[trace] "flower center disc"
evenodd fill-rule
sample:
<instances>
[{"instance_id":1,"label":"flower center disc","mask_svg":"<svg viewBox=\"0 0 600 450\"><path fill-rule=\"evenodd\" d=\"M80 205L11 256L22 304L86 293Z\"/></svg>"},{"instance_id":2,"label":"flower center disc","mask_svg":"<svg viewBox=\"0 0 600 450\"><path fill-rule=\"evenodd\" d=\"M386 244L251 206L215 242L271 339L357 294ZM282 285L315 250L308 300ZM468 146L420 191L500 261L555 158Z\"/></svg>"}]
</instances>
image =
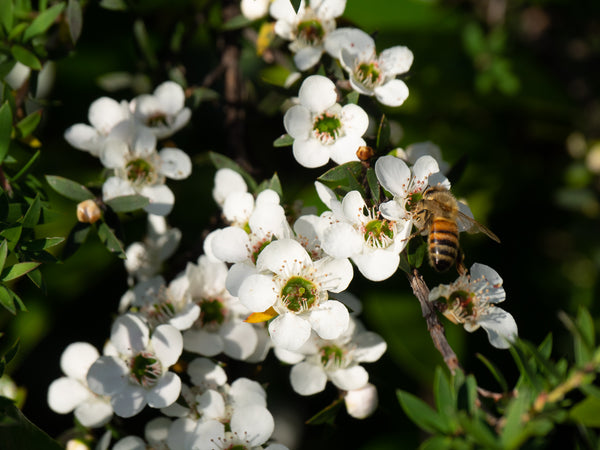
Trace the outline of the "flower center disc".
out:
<instances>
[{"instance_id":1,"label":"flower center disc","mask_svg":"<svg viewBox=\"0 0 600 450\"><path fill-rule=\"evenodd\" d=\"M324 367L330 366L335 367L341 367L343 360L344 353L342 349L334 345L321 347L320 351L321 355L321 362Z\"/></svg>"},{"instance_id":2,"label":"flower center disc","mask_svg":"<svg viewBox=\"0 0 600 450\"><path fill-rule=\"evenodd\" d=\"M135 383L146 388L154 386L158 381L162 373L162 367L160 362L151 352L142 352L130 359L130 379Z\"/></svg>"},{"instance_id":3,"label":"flower center disc","mask_svg":"<svg viewBox=\"0 0 600 450\"><path fill-rule=\"evenodd\" d=\"M334 142L341 133L341 120L336 116L331 114L325 113L317 117L316 118L313 125L313 132L316 138L320 140L322 143L326 144Z\"/></svg>"},{"instance_id":4,"label":"flower center disc","mask_svg":"<svg viewBox=\"0 0 600 450\"><path fill-rule=\"evenodd\" d=\"M146 121L146 125L149 127L168 126L166 114L159 112L147 117Z\"/></svg>"},{"instance_id":5,"label":"flower center disc","mask_svg":"<svg viewBox=\"0 0 600 450\"><path fill-rule=\"evenodd\" d=\"M356 69L355 74L356 78L362 82L366 86L371 88L377 86L381 83L383 77L378 65L376 62L370 62L366 63L360 63Z\"/></svg>"},{"instance_id":6,"label":"flower center disc","mask_svg":"<svg viewBox=\"0 0 600 450\"><path fill-rule=\"evenodd\" d=\"M146 160L141 158L138 158L127 163L126 168L127 178L130 182L143 184L152 183L156 178L155 170L152 164Z\"/></svg>"},{"instance_id":7,"label":"flower center disc","mask_svg":"<svg viewBox=\"0 0 600 450\"><path fill-rule=\"evenodd\" d=\"M308 44L313 45L319 44L322 40L325 34L325 31L321 23L315 19L307 20L299 23L297 29L297 34L298 38Z\"/></svg>"},{"instance_id":8,"label":"flower center disc","mask_svg":"<svg viewBox=\"0 0 600 450\"><path fill-rule=\"evenodd\" d=\"M201 323L205 326L212 325L220 325L224 322L225 318L225 309L223 304L220 300L216 299L208 300L201 301L200 305L201 309L200 318Z\"/></svg>"},{"instance_id":9,"label":"flower center disc","mask_svg":"<svg viewBox=\"0 0 600 450\"><path fill-rule=\"evenodd\" d=\"M387 248L392 242L394 238L394 231L390 226L390 222L386 220L372 220L365 226L364 239L371 247L380 248Z\"/></svg>"},{"instance_id":10,"label":"flower center disc","mask_svg":"<svg viewBox=\"0 0 600 450\"><path fill-rule=\"evenodd\" d=\"M289 310L295 312L299 312L307 310L315 303L317 290L316 286L312 282L300 277L291 277L281 291L281 296Z\"/></svg>"}]
</instances>

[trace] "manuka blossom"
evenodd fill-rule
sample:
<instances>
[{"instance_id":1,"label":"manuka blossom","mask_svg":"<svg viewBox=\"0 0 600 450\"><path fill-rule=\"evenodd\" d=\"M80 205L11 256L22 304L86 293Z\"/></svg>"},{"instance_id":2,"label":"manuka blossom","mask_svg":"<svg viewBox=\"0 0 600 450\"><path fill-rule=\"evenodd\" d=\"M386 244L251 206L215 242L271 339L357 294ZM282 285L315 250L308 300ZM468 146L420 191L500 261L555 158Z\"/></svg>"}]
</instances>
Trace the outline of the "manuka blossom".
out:
<instances>
[{"instance_id":1,"label":"manuka blossom","mask_svg":"<svg viewBox=\"0 0 600 450\"><path fill-rule=\"evenodd\" d=\"M94 156L99 157L104 143L112 130L115 126L123 122L130 121L131 117L127 101L118 102L108 97L101 97L93 102L90 106L88 112L88 118L90 125L84 124L76 124L67 129L64 135L65 139L74 147L81 150L87 151Z\"/></svg>"},{"instance_id":2,"label":"manuka blossom","mask_svg":"<svg viewBox=\"0 0 600 450\"><path fill-rule=\"evenodd\" d=\"M396 222L381 217L376 208L368 209L364 200L358 191L350 191L340 202L332 191L323 184L315 182L321 200L333 211L324 213L321 217L329 226L322 227L321 238L323 251L334 258L350 258L366 278L373 281L379 281L389 278L397 269L400 259L400 253L406 245L411 229L407 221Z\"/></svg>"},{"instance_id":3,"label":"manuka blossom","mask_svg":"<svg viewBox=\"0 0 600 450\"><path fill-rule=\"evenodd\" d=\"M344 400L347 412L351 416L357 419L363 419L371 415L376 409L378 405L378 396L376 387L372 383L367 383L366 385L358 389L347 391L344 395Z\"/></svg>"},{"instance_id":4,"label":"manuka blossom","mask_svg":"<svg viewBox=\"0 0 600 450\"><path fill-rule=\"evenodd\" d=\"M382 216L389 220L400 221L409 221L411 230L414 217L413 211L417 203L421 200L426 189L430 186L439 186L450 188L450 182L439 171L438 164L432 156L423 156L417 160L412 168L408 167L405 162L394 156L383 156L377 160L374 168L380 185L394 196L393 200L382 203L379 208Z\"/></svg>"},{"instance_id":5,"label":"manuka blossom","mask_svg":"<svg viewBox=\"0 0 600 450\"><path fill-rule=\"evenodd\" d=\"M400 148L395 148L395 156L399 157L409 164L413 164L421 157L427 155L432 156L438 164L441 173L446 174L450 167L449 163L443 160L441 150L437 145L429 141L425 142L421 142L410 144L405 150Z\"/></svg>"},{"instance_id":6,"label":"manuka blossom","mask_svg":"<svg viewBox=\"0 0 600 450\"><path fill-rule=\"evenodd\" d=\"M74 411L75 418L85 427L100 427L109 422L113 414L113 410L109 398L96 394L89 389L86 379L89 368L100 356L95 347L85 342L76 342L68 346L62 354L60 362L61 368L66 376L57 379L52 382L48 391L48 403L51 409L57 413L64 414Z\"/></svg>"},{"instance_id":7,"label":"manuka blossom","mask_svg":"<svg viewBox=\"0 0 600 450\"><path fill-rule=\"evenodd\" d=\"M350 83L354 90L364 95L376 97L382 104L395 107L400 106L407 98L409 94L408 88L402 80L396 79L397 75L408 72L413 62L413 54L407 47L397 46L389 48L377 55L373 38L361 30L353 28L340 28L330 33L325 39L325 48L330 55L340 60L342 67L349 73Z\"/></svg>"},{"instance_id":8,"label":"manuka blossom","mask_svg":"<svg viewBox=\"0 0 600 450\"><path fill-rule=\"evenodd\" d=\"M137 122L151 130L157 138L162 139L170 136L185 126L189 121L191 117L191 110L184 105L185 101L185 94L183 88L178 84L172 81L166 81L157 86L152 94L144 94L137 97L131 101L130 106L134 118Z\"/></svg>"},{"instance_id":9,"label":"manuka blossom","mask_svg":"<svg viewBox=\"0 0 600 450\"><path fill-rule=\"evenodd\" d=\"M181 380L175 373L168 371L169 367L176 363L182 351L182 335L175 327L165 324L157 326L151 335L148 327L141 318L131 314L125 314L117 318L112 326L110 343L114 349L115 355L102 356L92 364L87 375L87 382L92 392L110 397L114 413L122 417L131 417L137 414L147 405L153 408L163 408L177 401L181 388Z\"/></svg>"},{"instance_id":10,"label":"manuka blossom","mask_svg":"<svg viewBox=\"0 0 600 450\"><path fill-rule=\"evenodd\" d=\"M301 347L310 338L311 330L315 330L320 337L327 339L334 339L340 336L347 327L349 316L346 306L335 300L329 300L327 291L338 292L346 289L353 276L352 266L347 259L324 258L314 262L299 242L289 239L282 239L269 243L258 256L256 264L256 273L251 273L237 280L239 284L238 295L241 302L254 313L264 313L269 317L277 316L269 323L268 330L274 345L293 351Z\"/></svg>"},{"instance_id":11,"label":"manuka blossom","mask_svg":"<svg viewBox=\"0 0 600 450\"><path fill-rule=\"evenodd\" d=\"M191 161L188 155L180 149L172 148L164 148L160 152L156 150L156 136L145 128L135 127L128 123L124 123L113 129L103 146L100 157L104 166L113 170L113 175L106 180L103 186L103 196L105 200L121 196L137 194L147 197L151 202L144 208L148 213L163 216L168 215L172 209L174 202L174 194L165 184L165 178L179 180L187 178L191 173Z\"/></svg>"},{"instance_id":12,"label":"manuka blossom","mask_svg":"<svg viewBox=\"0 0 600 450\"><path fill-rule=\"evenodd\" d=\"M322 339L313 334L312 338L298 350L294 352L276 347L274 352L280 360L287 363L294 364L290 372L290 379L293 389L298 393L306 396L315 394L324 390L328 380L341 390L346 391L361 389L367 385L369 378L368 372L359 364L365 362L376 362L386 350L387 346L384 340L376 333L367 331L356 319L351 318L348 327L340 337L330 340Z\"/></svg>"},{"instance_id":13,"label":"manuka blossom","mask_svg":"<svg viewBox=\"0 0 600 450\"><path fill-rule=\"evenodd\" d=\"M346 4L346 0L317 0L301 1L297 13L290 0L274 0L270 7L270 14L276 21L274 30L277 35L286 40L291 41L289 48L294 54L294 61L299 70L304 71L316 65L319 61L324 50L323 43L328 33L335 29L336 25L335 19L343 14Z\"/></svg>"},{"instance_id":14,"label":"manuka blossom","mask_svg":"<svg viewBox=\"0 0 600 450\"><path fill-rule=\"evenodd\" d=\"M472 332L481 327L486 331L491 345L497 348L506 349L514 342L518 335L517 325L511 314L496 306L506 298L505 290L502 286L502 280L498 273L486 265L476 263L471 266L469 274L462 275L453 283L449 285L441 285L431 290L429 300L436 303L438 308L448 319L457 324L461 323L468 332Z\"/></svg>"},{"instance_id":15,"label":"manuka blossom","mask_svg":"<svg viewBox=\"0 0 600 450\"><path fill-rule=\"evenodd\" d=\"M270 4L270 0L241 0L240 5L241 12L243 16L250 20L256 20L266 16L269 10Z\"/></svg>"},{"instance_id":16,"label":"manuka blossom","mask_svg":"<svg viewBox=\"0 0 600 450\"><path fill-rule=\"evenodd\" d=\"M312 168L323 166L331 159L337 163L341 164L358 159L356 152L359 147L367 145L362 137L368 127L369 122L368 115L360 106L353 104L348 104L342 107L337 101L337 95L334 83L327 78L319 75L313 75L304 80L299 91L299 104L291 107L284 115L284 126L288 134L294 139L293 146L293 154L298 163L305 167Z\"/></svg>"}]
</instances>

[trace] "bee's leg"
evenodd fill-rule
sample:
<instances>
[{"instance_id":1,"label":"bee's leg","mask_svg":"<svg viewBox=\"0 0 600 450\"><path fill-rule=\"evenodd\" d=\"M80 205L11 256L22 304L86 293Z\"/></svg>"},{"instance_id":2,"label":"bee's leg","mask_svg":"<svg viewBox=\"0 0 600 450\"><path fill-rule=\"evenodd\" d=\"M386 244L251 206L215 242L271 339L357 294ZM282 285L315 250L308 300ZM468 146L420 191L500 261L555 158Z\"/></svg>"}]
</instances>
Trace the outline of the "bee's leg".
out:
<instances>
[{"instance_id":1,"label":"bee's leg","mask_svg":"<svg viewBox=\"0 0 600 450\"><path fill-rule=\"evenodd\" d=\"M466 275L467 271L466 267L464 265L464 253L460 247L459 246L455 263L457 271L460 276Z\"/></svg>"},{"instance_id":2,"label":"bee's leg","mask_svg":"<svg viewBox=\"0 0 600 450\"><path fill-rule=\"evenodd\" d=\"M431 222L432 216L427 210L423 209L415 214L413 218L413 224L417 230L404 240L409 241L416 236L421 234L424 230L428 229Z\"/></svg>"}]
</instances>

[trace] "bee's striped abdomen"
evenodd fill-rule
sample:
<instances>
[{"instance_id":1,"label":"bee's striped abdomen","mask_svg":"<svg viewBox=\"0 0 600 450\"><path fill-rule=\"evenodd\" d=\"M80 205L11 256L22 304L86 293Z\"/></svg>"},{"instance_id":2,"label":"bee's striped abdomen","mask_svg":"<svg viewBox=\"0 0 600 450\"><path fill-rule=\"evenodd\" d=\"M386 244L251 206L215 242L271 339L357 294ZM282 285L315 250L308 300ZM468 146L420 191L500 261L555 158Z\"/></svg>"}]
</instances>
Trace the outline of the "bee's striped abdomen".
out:
<instances>
[{"instance_id":1,"label":"bee's striped abdomen","mask_svg":"<svg viewBox=\"0 0 600 450\"><path fill-rule=\"evenodd\" d=\"M435 270L442 272L447 270L453 265L457 258L458 252L458 228L456 222L445 218L435 217L432 222L428 238L429 252L430 263Z\"/></svg>"}]
</instances>

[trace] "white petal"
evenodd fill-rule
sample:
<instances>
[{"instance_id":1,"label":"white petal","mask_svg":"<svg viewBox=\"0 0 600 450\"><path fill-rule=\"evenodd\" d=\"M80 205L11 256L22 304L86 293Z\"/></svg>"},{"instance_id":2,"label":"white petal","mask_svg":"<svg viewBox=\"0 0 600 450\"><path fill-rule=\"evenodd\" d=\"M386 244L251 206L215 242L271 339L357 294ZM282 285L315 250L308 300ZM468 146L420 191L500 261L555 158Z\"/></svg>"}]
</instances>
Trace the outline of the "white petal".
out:
<instances>
[{"instance_id":1,"label":"white petal","mask_svg":"<svg viewBox=\"0 0 600 450\"><path fill-rule=\"evenodd\" d=\"M295 139L306 139L310 136L313 126L311 115L310 111L303 105L295 105L286 111L284 118L284 126L287 133Z\"/></svg>"},{"instance_id":2,"label":"white petal","mask_svg":"<svg viewBox=\"0 0 600 450\"><path fill-rule=\"evenodd\" d=\"M312 327L322 339L326 339L329 340L338 338L348 327L349 319L349 314L347 308L341 302L334 300L328 300L317 309L310 312L310 323Z\"/></svg>"},{"instance_id":3,"label":"white petal","mask_svg":"<svg viewBox=\"0 0 600 450\"><path fill-rule=\"evenodd\" d=\"M296 17L296 13L290 1L291 0L276 0L271 3L269 11L270 15L274 18L278 20L282 20L290 22L294 21Z\"/></svg>"},{"instance_id":4,"label":"white petal","mask_svg":"<svg viewBox=\"0 0 600 450\"><path fill-rule=\"evenodd\" d=\"M362 136L367 130L369 123L369 119L367 114L360 106L353 104L349 104L342 107L341 119L345 133L357 136Z\"/></svg>"},{"instance_id":5,"label":"white petal","mask_svg":"<svg viewBox=\"0 0 600 450\"><path fill-rule=\"evenodd\" d=\"M223 207L223 214L228 221L243 224L247 222L254 208L254 198L252 194L245 192L232 192L225 200Z\"/></svg>"},{"instance_id":6,"label":"white petal","mask_svg":"<svg viewBox=\"0 0 600 450\"><path fill-rule=\"evenodd\" d=\"M403 229L406 229L409 222L412 228L412 220L406 220L405 217L407 216L406 209L398 202L394 200L380 204L379 210L383 217L390 220L399 221L403 221Z\"/></svg>"},{"instance_id":7,"label":"white petal","mask_svg":"<svg viewBox=\"0 0 600 450\"><path fill-rule=\"evenodd\" d=\"M91 398L80 405L75 409L74 414L77 420L84 426L93 428L100 427L109 422L113 415L113 409L109 402L99 398Z\"/></svg>"},{"instance_id":8,"label":"white petal","mask_svg":"<svg viewBox=\"0 0 600 450\"><path fill-rule=\"evenodd\" d=\"M141 351L145 350L149 342L149 330L147 325L138 317L132 314L125 314L116 319L111 329L111 341L122 355L132 356Z\"/></svg>"},{"instance_id":9,"label":"white petal","mask_svg":"<svg viewBox=\"0 0 600 450\"><path fill-rule=\"evenodd\" d=\"M291 364L292 365L297 364L304 360L306 356L303 353L286 350L280 347L275 347L274 350L275 356L281 361L287 364Z\"/></svg>"},{"instance_id":10,"label":"white petal","mask_svg":"<svg viewBox=\"0 0 600 450\"><path fill-rule=\"evenodd\" d=\"M127 143L123 141L115 139L108 139L103 146L100 155L100 160L103 165L108 168L120 168L125 167L129 153L129 147Z\"/></svg>"},{"instance_id":11,"label":"white petal","mask_svg":"<svg viewBox=\"0 0 600 450\"><path fill-rule=\"evenodd\" d=\"M323 184L318 181L315 181L315 187L318 195L321 200L327 207L335 212L335 209L340 207L341 203L337 198L336 194L329 188Z\"/></svg>"},{"instance_id":12,"label":"white petal","mask_svg":"<svg viewBox=\"0 0 600 450\"><path fill-rule=\"evenodd\" d=\"M155 135L148 128L144 127L143 128L137 127L139 128L134 129L133 150L134 154L138 157L147 158L156 154L156 147L157 139Z\"/></svg>"},{"instance_id":13,"label":"white petal","mask_svg":"<svg viewBox=\"0 0 600 450\"><path fill-rule=\"evenodd\" d=\"M411 50L404 46L395 46L382 51L379 57L380 68L382 69L386 76L390 76L393 77L398 74L402 74L408 72L413 62L414 57Z\"/></svg>"},{"instance_id":14,"label":"white petal","mask_svg":"<svg viewBox=\"0 0 600 450\"><path fill-rule=\"evenodd\" d=\"M305 71L316 65L319 61L323 52L323 47L316 47L308 46L301 49L296 53L295 53L293 58L297 68L301 71Z\"/></svg>"},{"instance_id":15,"label":"white petal","mask_svg":"<svg viewBox=\"0 0 600 450\"><path fill-rule=\"evenodd\" d=\"M377 249L353 256L352 259L363 276L369 280L374 281L381 281L387 279L396 272L400 261L399 252L395 252ZM398 250L401 251L402 247Z\"/></svg>"},{"instance_id":16,"label":"white petal","mask_svg":"<svg viewBox=\"0 0 600 450\"><path fill-rule=\"evenodd\" d=\"M218 204L222 206L227 196L232 192L247 192L247 186L242 176L237 172L231 169L224 168L218 170L215 175L214 182L214 187L212 193L214 199Z\"/></svg>"},{"instance_id":17,"label":"white petal","mask_svg":"<svg viewBox=\"0 0 600 450\"><path fill-rule=\"evenodd\" d=\"M166 324L157 326L151 338L150 342L155 354L159 359L164 368L169 367L177 362L182 351L183 347L183 339L180 331L173 326Z\"/></svg>"},{"instance_id":18,"label":"white petal","mask_svg":"<svg viewBox=\"0 0 600 450\"><path fill-rule=\"evenodd\" d=\"M334 384L340 389L348 391L363 388L368 382L369 376L367 371L361 365L358 365L347 368L334 371L328 373L329 377Z\"/></svg>"},{"instance_id":19,"label":"white petal","mask_svg":"<svg viewBox=\"0 0 600 450\"><path fill-rule=\"evenodd\" d=\"M89 369L87 377L87 383L90 390L99 395L113 395L121 391L128 382L127 378L129 373L129 370L123 361L112 356L101 356Z\"/></svg>"},{"instance_id":20,"label":"white petal","mask_svg":"<svg viewBox=\"0 0 600 450\"><path fill-rule=\"evenodd\" d=\"M169 178L177 180L181 180L187 178L191 174L192 164L188 155L180 149L172 148L165 148L158 153L160 158L160 167L159 172Z\"/></svg>"},{"instance_id":21,"label":"white petal","mask_svg":"<svg viewBox=\"0 0 600 450\"><path fill-rule=\"evenodd\" d=\"M379 181L384 188L391 193L396 196L404 197L406 195L410 180L411 180L411 172L407 165L400 159L390 155L387 155L380 158L376 161L375 168L376 174Z\"/></svg>"},{"instance_id":22,"label":"white petal","mask_svg":"<svg viewBox=\"0 0 600 450\"><path fill-rule=\"evenodd\" d=\"M187 371L193 384L197 386L206 386L214 383L217 386L222 386L226 384L227 380L227 375L222 367L211 360L207 358L195 358L188 366Z\"/></svg>"},{"instance_id":23,"label":"white petal","mask_svg":"<svg viewBox=\"0 0 600 450\"><path fill-rule=\"evenodd\" d=\"M280 273L284 267L289 271L296 273L304 267L312 264L310 257L302 245L296 241L291 239L280 239L272 242L264 248L262 252L258 256L256 264L258 270L268 270L275 273Z\"/></svg>"},{"instance_id":24,"label":"white petal","mask_svg":"<svg viewBox=\"0 0 600 450\"><path fill-rule=\"evenodd\" d=\"M297 162L304 167L309 168L314 168L323 166L329 161L330 157L329 149L324 145L320 143L317 139L310 138L305 140L295 139L292 147L293 155Z\"/></svg>"},{"instance_id":25,"label":"white petal","mask_svg":"<svg viewBox=\"0 0 600 450\"><path fill-rule=\"evenodd\" d=\"M180 111L184 107L185 97L183 88L178 84L172 81L165 81L156 88L153 93L160 103L162 110L168 114L173 115Z\"/></svg>"},{"instance_id":26,"label":"white petal","mask_svg":"<svg viewBox=\"0 0 600 450\"><path fill-rule=\"evenodd\" d=\"M367 385L360 389L348 391L344 397L347 413L353 417L359 419L364 419L374 412L378 405L378 396L377 391L374 385L368 383Z\"/></svg>"},{"instance_id":27,"label":"white petal","mask_svg":"<svg viewBox=\"0 0 600 450\"><path fill-rule=\"evenodd\" d=\"M146 440L149 444L159 446L162 442L166 442L168 436L168 432L172 422L171 420L165 417L158 417L151 420L146 424L144 431L144 436Z\"/></svg>"},{"instance_id":28,"label":"white petal","mask_svg":"<svg viewBox=\"0 0 600 450\"><path fill-rule=\"evenodd\" d=\"M189 329L194 323L200 315L200 307L196 304L190 304L185 305L185 307L177 313L178 314L169 320L169 324L172 325L180 331Z\"/></svg>"},{"instance_id":29,"label":"white petal","mask_svg":"<svg viewBox=\"0 0 600 450\"><path fill-rule=\"evenodd\" d=\"M286 313L278 316L270 322L268 327L271 338L275 346L280 346L288 350L293 351L298 349L309 339L311 332L311 326L309 322L299 317L292 313Z\"/></svg>"},{"instance_id":30,"label":"white petal","mask_svg":"<svg viewBox=\"0 0 600 450\"><path fill-rule=\"evenodd\" d=\"M486 331L491 345L500 349L505 349L509 348L518 336L518 330L516 322L511 314L498 307L494 307L486 314L480 317L478 322Z\"/></svg>"},{"instance_id":31,"label":"white petal","mask_svg":"<svg viewBox=\"0 0 600 450\"><path fill-rule=\"evenodd\" d=\"M355 229L352 225L348 223L341 222L332 225L327 228L323 235L323 240L322 245L323 251L334 258L348 258L361 252L364 244L364 240L359 231Z\"/></svg>"},{"instance_id":32,"label":"white petal","mask_svg":"<svg viewBox=\"0 0 600 450\"><path fill-rule=\"evenodd\" d=\"M88 113L88 119L91 125L102 134L107 135L115 125L124 120L129 116L123 106L115 100L108 97L101 97L93 102L90 106Z\"/></svg>"},{"instance_id":33,"label":"white petal","mask_svg":"<svg viewBox=\"0 0 600 450\"><path fill-rule=\"evenodd\" d=\"M403 104L409 95L409 91L404 81L397 79L393 79L380 86L374 88L374 92L376 97L382 104L393 107L397 107Z\"/></svg>"},{"instance_id":34,"label":"white petal","mask_svg":"<svg viewBox=\"0 0 600 450\"><path fill-rule=\"evenodd\" d=\"M307 396L321 392L325 389L327 378L326 374L320 366L306 362L302 362L293 366L290 372L290 381L294 391L301 395Z\"/></svg>"},{"instance_id":35,"label":"white petal","mask_svg":"<svg viewBox=\"0 0 600 450\"><path fill-rule=\"evenodd\" d=\"M146 394L147 401L149 406L155 408L163 408L169 406L177 400L181 391L181 380L178 375L172 372L167 372L150 391Z\"/></svg>"},{"instance_id":36,"label":"white petal","mask_svg":"<svg viewBox=\"0 0 600 450\"><path fill-rule=\"evenodd\" d=\"M415 163L412 169L414 178L413 184L421 185L425 185L428 180L430 175L434 174L439 172L439 167L437 162L432 156L426 155L419 158Z\"/></svg>"},{"instance_id":37,"label":"white petal","mask_svg":"<svg viewBox=\"0 0 600 450\"><path fill-rule=\"evenodd\" d=\"M356 348L354 356L357 361L362 362L375 362L384 354L388 346L381 336L373 332L366 332L366 331L358 334L354 339L356 346Z\"/></svg>"},{"instance_id":38,"label":"white petal","mask_svg":"<svg viewBox=\"0 0 600 450\"><path fill-rule=\"evenodd\" d=\"M268 203L264 204L257 205L250 217L249 224L250 228L255 235L269 239L275 236L281 237L290 236L289 228L283 207L277 204Z\"/></svg>"},{"instance_id":39,"label":"white petal","mask_svg":"<svg viewBox=\"0 0 600 450\"><path fill-rule=\"evenodd\" d=\"M229 322L221 326L220 334L224 342L224 352L226 355L238 360L244 360L255 352L258 339L254 328L251 324L243 322Z\"/></svg>"},{"instance_id":40,"label":"white petal","mask_svg":"<svg viewBox=\"0 0 600 450\"><path fill-rule=\"evenodd\" d=\"M361 147L366 145L365 141L360 137L349 134L339 138L332 144L328 146L330 158L338 164L343 164L352 161L358 161L359 159L356 152Z\"/></svg>"},{"instance_id":41,"label":"white petal","mask_svg":"<svg viewBox=\"0 0 600 450\"><path fill-rule=\"evenodd\" d=\"M126 418L132 417L139 413L145 406L147 404L146 399L146 392L144 388L130 385L127 388L111 397L111 404L116 415Z\"/></svg>"},{"instance_id":42,"label":"white petal","mask_svg":"<svg viewBox=\"0 0 600 450\"><path fill-rule=\"evenodd\" d=\"M226 288L229 293L237 298L239 296L239 292L241 285L246 278L257 273L255 266L249 262L247 263L237 263L232 266L229 271L227 277L226 284Z\"/></svg>"},{"instance_id":43,"label":"white petal","mask_svg":"<svg viewBox=\"0 0 600 450\"><path fill-rule=\"evenodd\" d=\"M101 137L95 128L85 124L75 124L67 129L64 134L64 137L70 145L78 149L88 151L95 156L99 156L100 150Z\"/></svg>"},{"instance_id":44,"label":"white petal","mask_svg":"<svg viewBox=\"0 0 600 450\"><path fill-rule=\"evenodd\" d=\"M170 188L165 185L155 185L153 186L147 186L142 189L140 194L149 198L150 202L144 209L147 213L163 216L169 215L173 207L175 199L174 195Z\"/></svg>"},{"instance_id":45,"label":"white petal","mask_svg":"<svg viewBox=\"0 0 600 450\"><path fill-rule=\"evenodd\" d=\"M265 311L275 303L279 296L279 292L277 291L277 287L270 276L259 274L255 274L247 277L242 283L238 292L240 302L249 309L254 312L261 312Z\"/></svg>"},{"instance_id":46,"label":"white petal","mask_svg":"<svg viewBox=\"0 0 600 450\"><path fill-rule=\"evenodd\" d=\"M315 262L315 267L317 268L319 279L321 289L333 292L340 292L346 289L353 278L353 271L351 263L346 259L324 258Z\"/></svg>"},{"instance_id":47,"label":"white petal","mask_svg":"<svg viewBox=\"0 0 600 450\"><path fill-rule=\"evenodd\" d=\"M89 343L83 342L77 342L69 345L62 353L60 361L60 365L63 372L69 377L84 381L90 366L97 360L100 355L97 349Z\"/></svg>"},{"instance_id":48,"label":"white petal","mask_svg":"<svg viewBox=\"0 0 600 450\"><path fill-rule=\"evenodd\" d=\"M223 397L219 392L210 389L197 397L198 402L197 411L202 414L204 420L209 419L215 419L220 420L225 418L226 408Z\"/></svg>"},{"instance_id":49,"label":"white petal","mask_svg":"<svg viewBox=\"0 0 600 450\"><path fill-rule=\"evenodd\" d=\"M116 442L112 448L112 450L144 450L147 448L145 442L140 438L136 436L128 436L123 438Z\"/></svg>"},{"instance_id":50,"label":"white petal","mask_svg":"<svg viewBox=\"0 0 600 450\"><path fill-rule=\"evenodd\" d=\"M47 402L52 410L60 414L65 414L71 412L80 404L92 397L93 394L84 386L78 381L74 379L65 377L61 377L53 381L48 388Z\"/></svg>"},{"instance_id":51,"label":"white petal","mask_svg":"<svg viewBox=\"0 0 600 450\"><path fill-rule=\"evenodd\" d=\"M240 5L243 16L250 20L256 20L263 17L267 14L270 4L270 0L242 0Z\"/></svg>"},{"instance_id":52,"label":"white petal","mask_svg":"<svg viewBox=\"0 0 600 450\"><path fill-rule=\"evenodd\" d=\"M345 48L353 54L357 56L362 60L366 60L374 54L375 50L375 45L373 39L365 32L357 28L339 28L329 33L325 38L324 45L325 49L333 58L340 59L342 49Z\"/></svg>"},{"instance_id":53,"label":"white petal","mask_svg":"<svg viewBox=\"0 0 600 450\"><path fill-rule=\"evenodd\" d=\"M298 96L299 96L300 103L314 113L320 113L324 111L335 104L337 100L337 94L335 89L335 85L329 78L319 75L312 75L305 79L300 88Z\"/></svg>"},{"instance_id":54,"label":"white petal","mask_svg":"<svg viewBox=\"0 0 600 450\"><path fill-rule=\"evenodd\" d=\"M241 262L246 260L250 257L248 249L250 243L248 235L242 228L233 226L217 230L213 233L211 245L213 255L218 259L222 261L232 263Z\"/></svg>"},{"instance_id":55,"label":"white petal","mask_svg":"<svg viewBox=\"0 0 600 450\"><path fill-rule=\"evenodd\" d=\"M118 197L128 195L132 195L136 193L132 186L128 181L115 176L108 178L104 183L102 188L103 194L103 200L109 200Z\"/></svg>"},{"instance_id":56,"label":"white petal","mask_svg":"<svg viewBox=\"0 0 600 450\"><path fill-rule=\"evenodd\" d=\"M231 429L233 433L244 437L250 447L261 445L269 439L274 430L274 421L272 416L268 410L264 407L254 405L250 405L240 408L236 408L231 417Z\"/></svg>"},{"instance_id":57,"label":"white petal","mask_svg":"<svg viewBox=\"0 0 600 450\"><path fill-rule=\"evenodd\" d=\"M343 14L346 6L346 0L323 0L323 2L319 5L317 9L317 13L318 17L322 20L327 20L337 18Z\"/></svg>"},{"instance_id":58,"label":"white petal","mask_svg":"<svg viewBox=\"0 0 600 450\"><path fill-rule=\"evenodd\" d=\"M262 407L266 407L266 393L262 386L258 382L242 377L234 381L231 386L229 393L232 399L234 407L242 406L257 405Z\"/></svg>"},{"instance_id":59,"label":"white petal","mask_svg":"<svg viewBox=\"0 0 600 450\"><path fill-rule=\"evenodd\" d=\"M225 426L221 423L215 420L210 420L199 423L194 431L192 440L189 448L192 450L215 450L215 442L218 442L224 438L225 432Z\"/></svg>"},{"instance_id":60,"label":"white petal","mask_svg":"<svg viewBox=\"0 0 600 450\"><path fill-rule=\"evenodd\" d=\"M224 345L222 338L218 334L209 332L201 329L191 329L183 333L183 346L185 350L205 356L215 356L223 351Z\"/></svg>"},{"instance_id":61,"label":"white petal","mask_svg":"<svg viewBox=\"0 0 600 450\"><path fill-rule=\"evenodd\" d=\"M181 418L174 421L169 430L169 435L167 439L167 445L170 450L186 450L192 447L189 445L193 436L193 432L197 425L195 420L184 417L186 418Z\"/></svg>"}]
</instances>

